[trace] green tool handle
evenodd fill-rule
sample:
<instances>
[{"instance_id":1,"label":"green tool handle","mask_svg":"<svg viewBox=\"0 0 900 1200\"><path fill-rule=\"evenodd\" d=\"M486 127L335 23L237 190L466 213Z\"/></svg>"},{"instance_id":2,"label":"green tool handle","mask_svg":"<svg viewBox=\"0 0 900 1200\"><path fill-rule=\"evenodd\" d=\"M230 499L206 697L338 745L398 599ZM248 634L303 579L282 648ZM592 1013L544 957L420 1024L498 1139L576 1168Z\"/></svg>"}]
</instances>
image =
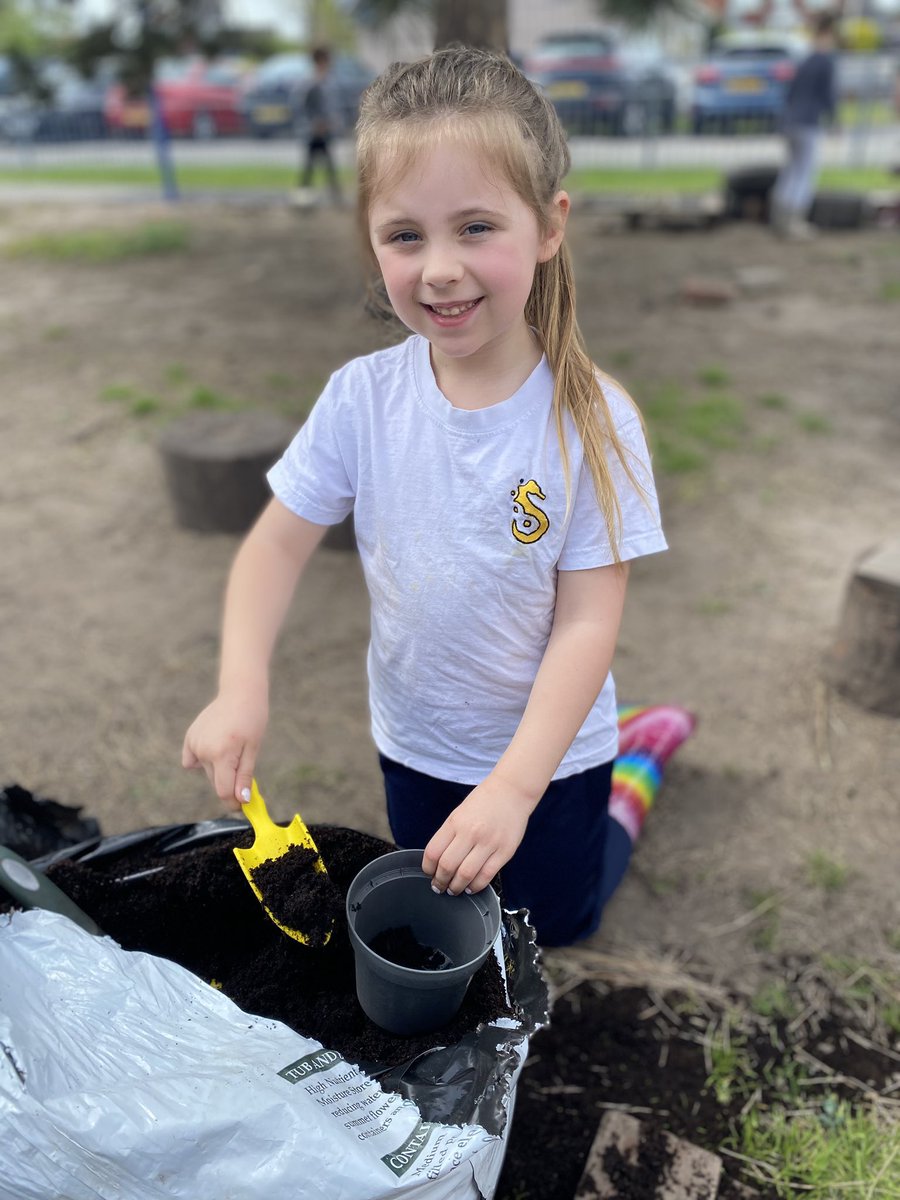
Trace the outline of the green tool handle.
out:
<instances>
[{"instance_id":1,"label":"green tool handle","mask_svg":"<svg viewBox=\"0 0 900 1200\"><path fill-rule=\"evenodd\" d=\"M16 853L7 847L0 845L0 886L8 892L16 902L26 908L37 908L55 912L68 917L86 931L94 935L102 936L102 932L93 920L48 878Z\"/></svg>"}]
</instances>

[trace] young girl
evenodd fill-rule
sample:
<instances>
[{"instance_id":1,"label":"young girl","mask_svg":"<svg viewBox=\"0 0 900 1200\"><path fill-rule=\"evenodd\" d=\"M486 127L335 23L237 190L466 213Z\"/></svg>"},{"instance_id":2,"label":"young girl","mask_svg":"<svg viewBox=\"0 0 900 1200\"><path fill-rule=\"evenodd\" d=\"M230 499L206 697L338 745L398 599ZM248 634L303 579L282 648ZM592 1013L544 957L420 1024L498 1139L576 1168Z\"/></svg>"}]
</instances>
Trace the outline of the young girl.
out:
<instances>
[{"instance_id":1,"label":"young girl","mask_svg":"<svg viewBox=\"0 0 900 1200\"><path fill-rule=\"evenodd\" d=\"M412 335L402 344L353 361L333 375L304 426L268 476L274 497L236 555L226 594L219 693L186 734L182 763L204 769L226 806L237 808L248 791L267 721L269 660L298 579L327 527L352 512L372 609L368 662L372 731L384 774L390 826L399 846L424 847L423 867L437 892L481 891L500 870L506 906L529 908L542 945L565 944L594 932L610 885L625 865L604 861L611 773L617 746L617 713L611 666L625 595L629 559L665 548L640 416L629 398L590 362L575 321L573 272L563 238L570 199L560 185L570 165L565 137L551 105L507 59L489 52L456 47L385 71L364 97L358 129L359 212L366 243L391 306Z\"/></svg>"}]
</instances>

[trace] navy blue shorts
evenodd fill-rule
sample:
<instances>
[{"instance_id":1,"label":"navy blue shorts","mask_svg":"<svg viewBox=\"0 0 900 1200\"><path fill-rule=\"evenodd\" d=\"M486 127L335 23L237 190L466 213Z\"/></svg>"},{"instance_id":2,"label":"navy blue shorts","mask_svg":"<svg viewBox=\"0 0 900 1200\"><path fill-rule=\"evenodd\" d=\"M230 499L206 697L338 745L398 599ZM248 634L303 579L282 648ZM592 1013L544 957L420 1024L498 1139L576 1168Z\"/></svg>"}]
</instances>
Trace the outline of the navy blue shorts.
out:
<instances>
[{"instance_id":1,"label":"navy blue shorts","mask_svg":"<svg viewBox=\"0 0 900 1200\"><path fill-rule=\"evenodd\" d=\"M506 909L528 908L541 946L565 945L590 935L598 928L603 905L624 872L631 847L626 835L622 847L613 830L617 858L626 857L610 871L607 840L612 825L607 814L613 763L608 763L551 783L530 818L524 838L512 859L501 870L494 882ZM471 785L439 780L379 756L385 782L388 818L394 839L400 848L424 848L455 807L473 790Z\"/></svg>"}]
</instances>

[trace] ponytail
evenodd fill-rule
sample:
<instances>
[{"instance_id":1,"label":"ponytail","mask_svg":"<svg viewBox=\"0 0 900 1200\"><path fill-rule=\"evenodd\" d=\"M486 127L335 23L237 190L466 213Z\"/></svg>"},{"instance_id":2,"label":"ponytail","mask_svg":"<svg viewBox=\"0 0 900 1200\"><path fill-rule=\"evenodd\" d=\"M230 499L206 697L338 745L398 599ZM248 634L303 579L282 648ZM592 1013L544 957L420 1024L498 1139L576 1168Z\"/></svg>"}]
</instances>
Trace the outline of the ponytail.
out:
<instances>
[{"instance_id":1,"label":"ponytail","mask_svg":"<svg viewBox=\"0 0 900 1200\"><path fill-rule=\"evenodd\" d=\"M576 319L574 270L568 248L564 242L554 257L538 264L526 311L526 320L536 329L554 379L553 409L562 458L568 508L571 503L571 478L566 436L567 417L572 421L584 448L584 460L590 471L598 503L603 515L615 561L620 561L621 508L611 471L609 455L611 449L621 463L628 479L640 494L646 494L628 461L628 453L617 435L598 371L586 348Z\"/></svg>"}]
</instances>

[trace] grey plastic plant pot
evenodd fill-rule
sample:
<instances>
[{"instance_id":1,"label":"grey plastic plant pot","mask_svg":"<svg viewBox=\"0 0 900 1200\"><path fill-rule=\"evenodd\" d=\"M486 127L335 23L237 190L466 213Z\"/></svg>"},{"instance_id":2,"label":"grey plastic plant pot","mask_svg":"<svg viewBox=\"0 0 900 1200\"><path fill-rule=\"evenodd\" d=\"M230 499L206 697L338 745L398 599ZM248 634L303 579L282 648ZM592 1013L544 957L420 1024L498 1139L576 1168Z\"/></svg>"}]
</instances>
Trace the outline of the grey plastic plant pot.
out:
<instances>
[{"instance_id":1,"label":"grey plastic plant pot","mask_svg":"<svg viewBox=\"0 0 900 1200\"><path fill-rule=\"evenodd\" d=\"M375 1024L393 1034L409 1036L438 1029L454 1018L463 1001L468 984L493 947L500 928L501 912L497 894L490 886L478 894L450 896L432 891L430 878L421 870L423 850L401 850L378 857L359 872L348 889L346 904L349 931L355 959L357 997L365 1013ZM375 952L369 944L383 932L408 926L418 944L440 950L452 965L437 970L419 969L392 962Z\"/></svg>"}]
</instances>

